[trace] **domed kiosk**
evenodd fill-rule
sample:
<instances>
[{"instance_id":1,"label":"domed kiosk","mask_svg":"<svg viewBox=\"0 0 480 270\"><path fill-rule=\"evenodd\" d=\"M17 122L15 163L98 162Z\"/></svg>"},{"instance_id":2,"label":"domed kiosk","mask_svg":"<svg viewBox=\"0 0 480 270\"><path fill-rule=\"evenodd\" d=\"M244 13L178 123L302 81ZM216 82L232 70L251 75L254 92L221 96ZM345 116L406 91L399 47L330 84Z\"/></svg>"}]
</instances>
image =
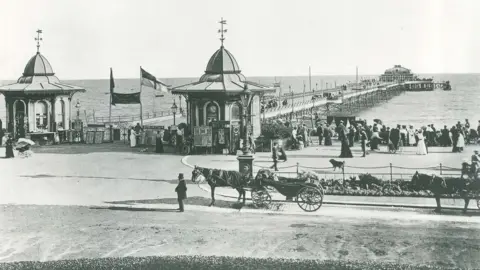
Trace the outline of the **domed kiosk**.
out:
<instances>
[{"instance_id":1,"label":"domed kiosk","mask_svg":"<svg viewBox=\"0 0 480 270\"><path fill-rule=\"evenodd\" d=\"M57 78L49 62L39 51L40 46L37 42L37 53L30 59L26 65L22 76L18 79L16 83L0 87L0 93L4 95L6 107L7 131L12 134L14 138L20 138L27 137L34 140L38 137L46 137L49 142L53 141L58 130L67 130L71 129L71 107L73 95L78 92L86 92L83 88L63 83Z\"/></svg>"},{"instance_id":2,"label":"domed kiosk","mask_svg":"<svg viewBox=\"0 0 480 270\"><path fill-rule=\"evenodd\" d=\"M223 45L224 38L223 33L227 30L223 29L224 20L222 20L221 39L222 43L220 48L211 56L204 73L197 82L171 88L171 92L176 95L182 95L187 102L187 124L194 135L194 148L207 148L219 153L225 153L226 148L231 155L241 149L240 138L245 139L247 134L252 132L253 137L259 136L261 132L260 105L260 97L266 93L275 92L275 88L248 81L241 71L236 59ZM247 133L245 126L249 128Z\"/></svg>"}]
</instances>

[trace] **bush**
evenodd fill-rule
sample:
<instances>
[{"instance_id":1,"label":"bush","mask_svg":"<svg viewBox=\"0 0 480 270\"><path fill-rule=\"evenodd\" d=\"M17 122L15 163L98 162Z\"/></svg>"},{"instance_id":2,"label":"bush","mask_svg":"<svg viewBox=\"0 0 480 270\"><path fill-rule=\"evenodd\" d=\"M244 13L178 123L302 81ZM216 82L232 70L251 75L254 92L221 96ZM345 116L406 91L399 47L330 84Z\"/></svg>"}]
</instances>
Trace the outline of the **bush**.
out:
<instances>
[{"instance_id":1,"label":"bush","mask_svg":"<svg viewBox=\"0 0 480 270\"><path fill-rule=\"evenodd\" d=\"M263 124L261 129L261 133L264 137L265 138L269 140L278 139L286 139L290 137L292 133L292 129L291 127L287 127L283 125L276 123L266 123L268 124Z\"/></svg>"},{"instance_id":2,"label":"bush","mask_svg":"<svg viewBox=\"0 0 480 270\"><path fill-rule=\"evenodd\" d=\"M65 260L41 262L17 262L0 264L0 268L5 269L46 269L50 270L63 269L68 269L72 270L79 269L166 269L193 269L197 270L204 269L272 269L328 269L333 270L374 269L443 269L432 266L421 266L405 265L388 262L379 262L373 261L363 262L343 260L309 260L274 258L259 258L237 257L211 256L164 256L160 257L136 257L81 259L73 260Z\"/></svg>"}]
</instances>

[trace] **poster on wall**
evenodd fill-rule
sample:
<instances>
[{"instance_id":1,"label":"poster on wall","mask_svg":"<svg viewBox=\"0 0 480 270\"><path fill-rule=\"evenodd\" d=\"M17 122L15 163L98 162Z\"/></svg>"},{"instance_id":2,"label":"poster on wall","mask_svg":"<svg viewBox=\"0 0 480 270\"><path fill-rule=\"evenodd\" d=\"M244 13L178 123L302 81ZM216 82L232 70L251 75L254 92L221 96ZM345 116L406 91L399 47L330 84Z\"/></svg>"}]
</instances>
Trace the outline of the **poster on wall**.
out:
<instances>
[{"instance_id":1,"label":"poster on wall","mask_svg":"<svg viewBox=\"0 0 480 270\"><path fill-rule=\"evenodd\" d=\"M219 129L218 132L218 143L221 144L225 144L225 133L224 131L226 130L222 129Z\"/></svg>"},{"instance_id":2,"label":"poster on wall","mask_svg":"<svg viewBox=\"0 0 480 270\"><path fill-rule=\"evenodd\" d=\"M198 127L194 127L194 146L199 147L211 147L212 145L212 127L208 126L196 126Z\"/></svg>"}]
</instances>

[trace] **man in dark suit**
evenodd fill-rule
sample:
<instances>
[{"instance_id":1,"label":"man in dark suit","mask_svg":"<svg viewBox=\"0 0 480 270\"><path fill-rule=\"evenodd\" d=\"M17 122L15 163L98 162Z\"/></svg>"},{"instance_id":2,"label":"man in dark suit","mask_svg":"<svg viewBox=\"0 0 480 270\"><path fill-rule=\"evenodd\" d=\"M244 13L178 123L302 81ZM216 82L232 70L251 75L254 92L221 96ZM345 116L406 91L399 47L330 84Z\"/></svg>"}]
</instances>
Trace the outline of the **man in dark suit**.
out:
<instances>
[{"instance_id":1,"label":"man in dark suit","mask_svg":"<svg viewBox=\"0 0 480 270\"><path fill-rule=\"evenodd\" d=\"M317 134L319 142L319 145L322 145L323 135L323 128L321 124L318 124L317 129Z\"/></svg>"},{"instance_id":2,"label":"man in dark suit","mask_svg":"<svg viewBox=\"0 0 480 270\"><path fill-rule=\"evenodd\" d=\"M362 157L365 157L366 155L366 147L367 135L364 128L361 125L359 128L360 134L361 146L363 154Z\"/></svg>"},{"instance_id":3,"label":"man in dark suit","mask_svg":"<svg viewBox=\"0 0 480 270\"><path fill-rule=\"evenodd\" d=\"M183 200L187 198L187 194L186 193L187 189L186 184L183 173L179 173L179 174L178 178L179 182L176 188L175 187L175 192L177 192L177 197L179 205L179 209L177 209L181 212L184 212L184 205Z\"/></svg>"},{"instance_id":4,"label":"man in dark suit","mask_svg":"<svg viewBox=\"0 0 480 270\"><path fill-rule=\"evenodd\" d=\"M390 138L389 138L393 145L394 149L398 150L399 143L400 137L400 125L397 125L397 128L392 128L390 131Z\"/></svg>"},{"instance_id":5,"label":"man in dark suit","mask_svg":"<svg viewBox=\"0 0 480 270\"><path fill-rule=\"evenodd\" d=\"M272 150L272 154L273 162L274 164L269 168L275 169L275 171L278 171L277 165L278 159L279 158L278 155L278 147L276 141L273 145Z\"/></svg>"}]
</instances>

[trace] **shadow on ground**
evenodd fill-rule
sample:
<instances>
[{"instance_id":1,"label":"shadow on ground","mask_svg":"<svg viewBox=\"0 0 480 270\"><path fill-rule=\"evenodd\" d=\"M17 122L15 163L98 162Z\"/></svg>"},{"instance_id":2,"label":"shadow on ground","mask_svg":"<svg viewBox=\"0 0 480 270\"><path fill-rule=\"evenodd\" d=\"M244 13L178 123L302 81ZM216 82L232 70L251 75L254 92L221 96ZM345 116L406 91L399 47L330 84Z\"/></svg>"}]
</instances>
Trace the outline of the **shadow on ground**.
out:
<instances>
[{"instance_id":1,"label":"shadow on ground","mask_svg":"<svg viewBox=\"0 0 480 270\"><path fill-rule=\"evenodd\" d=\"M167 204L178 205L178 201L177 198L162 198L160 199L131 200L117 201L105 201L104 203L115 205L130 205L140 206L143 204L147 205L156 204ZM247 200L245 206L241 203L234 201L230 201L220 200L216 199L213 207L240 210L244 208L249 209L260 209ZM188 209L188 205L205 206L209 206L211 202L211 199L202 197L194 196L196 197L190 197L183 201ZM264 207L264 208L280 210L281 207L278 205L284 205L277 203L273 203L268 207ZM126 211L134 208L124 207ZM111 207L117 207L113 206Z\"/></svg>"},{"instance_id":2,"label":"shadow on ground","mask_svg":"<svg viewBox=\"0 0 480 270\"><path fill-rule=\"evenodd\" d=\"M155 146L142 146L131 148L128 143L118 142L112 142L114 143L90 144L62 144L58 145L36 146L38 145L32 147L32 151L35 153L56 154L79 154L102 153L107 153L111 152L122 153L148 154L152 154L159 155L166 154L171 155L175 153L175 149L168 145L164 145L164 153L155 153Z\"/></svg>"},{"instance_id":3,"label":"shadow on ground","mask_svg":"<svg viewBox=\"0 0 480 270\"><path fill-rule=\"evenodd\" d=\"M112 180L122 180L141 181L162 182L172 184L178 184L178 180L177 179L169 180L160 179L142 178L131 178L133 177L127 178L110 177L104 176L78 176L60 175L38 174L36 175L20 175L20 177L27 178L70 178L74 180L81 179L91 179ZM189 185L198 185L187 179L186 184Z\"/></svg>"}]
</instances>

